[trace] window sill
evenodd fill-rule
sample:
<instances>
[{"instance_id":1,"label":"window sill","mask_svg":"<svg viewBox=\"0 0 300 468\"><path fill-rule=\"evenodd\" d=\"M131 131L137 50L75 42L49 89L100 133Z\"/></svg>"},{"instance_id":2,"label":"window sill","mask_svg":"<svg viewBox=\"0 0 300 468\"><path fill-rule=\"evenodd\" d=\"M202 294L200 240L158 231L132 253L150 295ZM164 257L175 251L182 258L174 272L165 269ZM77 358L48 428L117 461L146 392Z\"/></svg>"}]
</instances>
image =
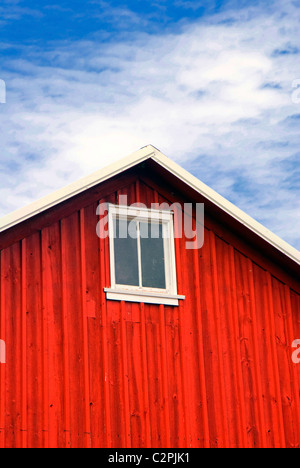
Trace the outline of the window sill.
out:
<instances>
[{"instance_id":1,"label":"window sill","mask_svg":"<svg viewBox=\"0 0 300 468\"><path fill-rule=\"evenodd\" d=\"M109 300L123 301L154 304L162 305L177 306L179 305L179 300L184 300L186 296L178 295L172 295L160 293L155 292L155 293L144 291L138 291L132 290L132 291L120 289L103 288L106 293L106 298Z\"/></svg>"}]
</instances>

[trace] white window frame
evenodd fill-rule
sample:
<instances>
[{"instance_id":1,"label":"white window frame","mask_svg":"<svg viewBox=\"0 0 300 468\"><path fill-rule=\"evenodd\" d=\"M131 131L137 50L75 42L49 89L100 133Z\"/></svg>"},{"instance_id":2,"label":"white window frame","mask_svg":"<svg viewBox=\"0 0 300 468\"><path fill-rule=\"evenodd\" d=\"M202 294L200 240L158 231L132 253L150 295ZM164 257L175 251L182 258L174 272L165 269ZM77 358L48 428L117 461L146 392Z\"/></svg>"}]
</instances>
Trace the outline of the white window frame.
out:
<instances>
[{"instance_id":1,"label":"white window frame","mask_svg":"<svg viewBox=\"0 0 300 468\"><path fill-rule=\"evenodd\" d=\"M174 216L173 211L150 209L133 206L113 205L109 203L108 210L109 244L110 248L110 266L111 288L104 288L107 299L111 300L135 302L141 302L155 304L178 306L180 299L185 299L185 296L181 296L177 294L176 264L175 255L175 250L173 220ZM141 255L140 244L138 240L139 286L125 285L117 284L115 278L115 262L114 239L114 219L123 219L134 220L138 222L159 223L163 225L163 231L165 275L166 289L143 287L141 284Z\"/></svg>"}]
</instances>

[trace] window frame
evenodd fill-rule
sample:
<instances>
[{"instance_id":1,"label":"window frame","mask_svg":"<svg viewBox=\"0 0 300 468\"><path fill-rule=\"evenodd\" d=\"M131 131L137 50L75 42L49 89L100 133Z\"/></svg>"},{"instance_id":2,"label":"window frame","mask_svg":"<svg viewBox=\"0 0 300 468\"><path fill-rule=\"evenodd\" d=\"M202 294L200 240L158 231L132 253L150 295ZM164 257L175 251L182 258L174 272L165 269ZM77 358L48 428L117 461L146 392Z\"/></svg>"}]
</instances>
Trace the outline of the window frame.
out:
<instances>
[{"instance_id":1,"label":"window frame","mask_svg":"<svg viewBox=\"0 0 300 468\"><path fill-rule=\"evenodd\" d=\"M107 299L122 301L139 302L158 304L173 305L177 306L179 299L183 299L186 297L177 295L177 283L174 232L174 213L170 210L164 210L150 209L143 207L118 205L108 204L108 211L109 248L110 256L110 272L111 288L104 288ZM142 287L142 267L140 238L137 234L138 261L139 279L139 286L125 285L116 283L114 237L114 219L121 219L134 220L137 222L157 223L162 224L165 274L165 289L146 287Z\"/></svg>"}]
</instances>

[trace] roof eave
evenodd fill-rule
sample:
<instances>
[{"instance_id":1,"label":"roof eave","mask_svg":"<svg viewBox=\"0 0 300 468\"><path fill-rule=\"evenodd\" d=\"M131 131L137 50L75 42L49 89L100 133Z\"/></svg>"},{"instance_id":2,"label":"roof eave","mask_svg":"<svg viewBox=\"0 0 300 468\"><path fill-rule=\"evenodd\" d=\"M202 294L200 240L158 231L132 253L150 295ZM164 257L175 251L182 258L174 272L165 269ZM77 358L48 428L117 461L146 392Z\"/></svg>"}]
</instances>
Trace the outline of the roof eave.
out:
<instances>
[{"instance_id":1,"label":"roof eave","mask_svg":"<svg viewBox=\"0 0 300 468\"><path fill-rule=\"evenodd\" d=\"M253 233L261 238L266 242L298 265L300 265L300 252L241 210L173 161L168 158L152 145L148 145L128 156L98 171L93 174L63 188L39 200L4 217L0 221L0 233L5 231L87 190L131 168L149 159L151 159L160 166L182 181L191 188L235 220L242 224Z\"/></svg>"},{"instance_id":2,"label":"roof eave","mask_svg":"<svg viewBox=\"0 0 300 468\"><path fill-rule=\"evenodd\" d=\"M161 153L156 152L153 158L156 162L179 178L190 187L230 216L243 225L252 232L261 238L266 242L271 245L300 266L300 252L295 248L268 229L243 211L227 200L177 164L169 159Z\"/></svg>"},{"instance_id":3,"label":"roof eave","mask_svg":"<svg viewBox=\"0 0 300 468\"><path fill-rule=\"evenodd\" d=\"M30 204L7 215L0 219L0 233L5 231L24 221L45 211L107 180L150 158L154 153L154 148L147 146L132 154L98 171L48 195Z\"/></svg>"}]
</instances>

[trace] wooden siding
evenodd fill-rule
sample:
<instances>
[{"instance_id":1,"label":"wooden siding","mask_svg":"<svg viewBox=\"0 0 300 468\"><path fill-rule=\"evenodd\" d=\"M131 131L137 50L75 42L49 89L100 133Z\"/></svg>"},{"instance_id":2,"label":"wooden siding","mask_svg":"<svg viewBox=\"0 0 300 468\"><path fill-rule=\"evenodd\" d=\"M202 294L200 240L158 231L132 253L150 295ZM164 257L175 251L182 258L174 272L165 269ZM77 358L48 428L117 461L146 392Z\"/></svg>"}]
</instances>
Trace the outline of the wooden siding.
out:
<instances>
[{"instance_id":1,"label":"wooden siding","mask_svg":"<svg viewBox=\"0 0 300 468\"><path fill-rule=\"evenodd\" d=\"M117 203L120 194L127 195L129 204L138 201L148 204L165 201L160 192L139 180L118 191L103 194L103 199L89 203L87 196L84 206L53 222L0 251L0 338L6 342L7 363L0 365L0 447L275 447L300 447L300 365L293 364L291 343L300 336L300 295L277 278L272 270L261 266L233 243L224 241L208 223L206 227L204 247L200 250L185 250L185 239L176 239L178 293L187 297L175 307L107 301L103 289L110 286L108 239L99 239L96 234L96 209L99 202L108 201Z\"/></svg>"}]
</instances>

